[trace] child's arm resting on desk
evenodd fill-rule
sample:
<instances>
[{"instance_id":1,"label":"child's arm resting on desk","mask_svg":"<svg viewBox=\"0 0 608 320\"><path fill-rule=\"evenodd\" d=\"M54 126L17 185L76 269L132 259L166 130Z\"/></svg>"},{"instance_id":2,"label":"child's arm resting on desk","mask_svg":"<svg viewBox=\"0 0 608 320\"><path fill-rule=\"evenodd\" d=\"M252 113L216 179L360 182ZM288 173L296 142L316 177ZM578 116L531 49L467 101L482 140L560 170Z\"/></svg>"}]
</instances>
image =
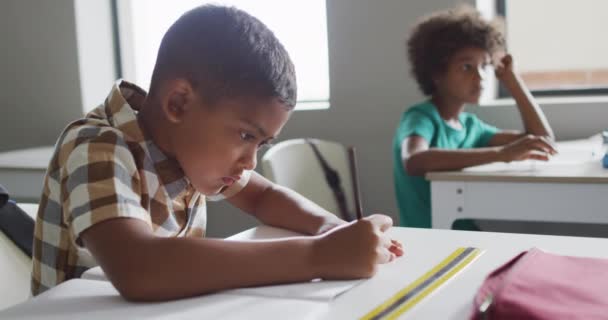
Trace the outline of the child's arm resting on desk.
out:
<instances>
[{"instance_id":1,"label":"child's arm resting on desk","mask_svg":"<svg viewBox=\"0 0 608 320\"><path fill-rule=\"evenodd\" d=\"M272 226L291 230L307 234L314 235L322 233L346 222L294 191L290 189L277 185L255 172L252 172L250 180L244 188L238 193L226 200L232 204L244 211L254 216L263 223Z\"/></svg>"},{"instance_id":2,"label":"child's arm resting on desk","mask_svg":"<svg viewBox=\"0 0 608 320\"><path fill-rule=\"evenodd\" d=\"M84 231L81 236L85 244L112 283L126 299L138 301L158 301L193 296L231 288L312 280L316 278L335 279L348 279L372 276L376 271L378 263L385 263L395 259L396 253L388 249L395 245L383 233L393 225L389 216L373 215L362 220L342 225L320 236L260 241L234 241L188 237L172 238L156 237L149 225L139 219L125 218L107 220L94 225Z\"/></svg>"},{"instance_id":3,"label":"child's arm resting on desk","mask_svg":"<svg viewBox=\"0 0 608 320\"><path fill-rule=\"evenodd\" d=\"M416 176L422 176L431 171L438 171L459 170L468 167L499 161L508 162L518 160L532 159L539 160L548 160L548 154L555 154L556 152L552 145L546 138L538 136L527 135L515 141L503 146L499 146L467 149L447 149L429 148L428 142L422 137L413 134L402 141L401 158L404 167L408 174Z\"/></svg>"}]
</instances>

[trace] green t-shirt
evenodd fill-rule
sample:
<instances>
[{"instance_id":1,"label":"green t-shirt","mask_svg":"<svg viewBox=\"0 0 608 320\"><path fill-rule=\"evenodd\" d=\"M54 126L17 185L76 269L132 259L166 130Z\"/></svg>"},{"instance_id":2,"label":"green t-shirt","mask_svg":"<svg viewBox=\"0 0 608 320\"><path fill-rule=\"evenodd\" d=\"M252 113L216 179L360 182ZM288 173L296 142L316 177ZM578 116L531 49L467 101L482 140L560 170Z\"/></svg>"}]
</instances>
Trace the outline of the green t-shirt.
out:
<instances>
[{"instance_id":1,"label":"green t-shirt","mask_svg":"<svg viewBox=\"0 0 608 320\"><path fill-rule=\"evenodd\" d=\"M430 184L423 176L409 176L401 162L401 146L404 139L413 135L421 136L428 142L430 148L457 149L485 147L498 129L482 121L474 114L463 112L458 116L463 129L456 129L448 125L440 116L434 104L428 100L411 107L403 114L395 135L393 142L394 180L397 201L400 212L400 226L431 228L431 219Z\"/></svg>"}]
</instances>

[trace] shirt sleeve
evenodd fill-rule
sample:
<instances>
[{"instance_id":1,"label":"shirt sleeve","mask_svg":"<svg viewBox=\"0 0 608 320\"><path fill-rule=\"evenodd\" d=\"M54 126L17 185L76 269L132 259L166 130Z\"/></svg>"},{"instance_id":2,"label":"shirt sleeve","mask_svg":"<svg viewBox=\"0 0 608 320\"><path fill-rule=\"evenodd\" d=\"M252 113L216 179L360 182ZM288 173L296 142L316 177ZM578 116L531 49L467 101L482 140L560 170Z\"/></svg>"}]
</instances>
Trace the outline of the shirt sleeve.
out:
<instances>
[{"instance_id":1,"label":"shirt sleeve","mask_svg":"<svg viewBox=\"0 0 608 320\"><path fill-rule=\"evenodd\" d=\"M211 201L218 201L223 200L229 198L233 196L242 190L248 183L251 176L252 170L245 170L242 175L240 179L224 190L220 193L216 195L206 197Z\"/></svg>"},{"instance_id":2,"label":"shirt sleeve","mask_svg":"<svg viewBox=\"0 0 608 320\"><path fill-rule=\"evenodd\" d=\"M138 173L133 156L126 144L119 135L113 132L106 132L85 142L80 143L71 153L65 162L65 176L62 183L64 194L63 208L64 216L78 245L82 245L79 239L82 232L94 225L112 218L135 218L143 220L151 226L150 214L141 206L141 191Z\"/></svg>"},{"instance_id":3,"label":"shirt sleeve","mask_svg":"<svg viewBox=\"0 0 608 320\"><path fill-rule=\"evenodd\" d=\"M430 144L433 138L435 131L435 127L432 120L429 116L422 112L413 110L414 111L407 112L403 117L397 133L397 137L400 144L406 138L414 135L419 136L423 138Z\"/></svg>"},{"instance_id":4,"label":"shirt sleeve","mask_svg":"<svg viewBox=\"0 0 608 320\"><path fill-rule=\"evenodd\" d=\"M498 128L485 122L478 118L477 119L477 124L479 132L479 136L478 141L476 147L484 147L488 146L490 141L492 138L499 130Z\"/></svg>"}]
</instances>

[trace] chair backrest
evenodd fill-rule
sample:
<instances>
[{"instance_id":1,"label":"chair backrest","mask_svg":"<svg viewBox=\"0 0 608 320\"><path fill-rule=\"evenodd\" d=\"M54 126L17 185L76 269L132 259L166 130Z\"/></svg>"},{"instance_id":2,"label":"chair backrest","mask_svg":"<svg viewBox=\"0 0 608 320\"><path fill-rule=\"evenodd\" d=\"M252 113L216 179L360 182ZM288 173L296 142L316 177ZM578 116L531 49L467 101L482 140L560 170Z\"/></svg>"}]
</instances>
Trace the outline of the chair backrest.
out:
<instances>
[{"instance_id":1,"label":"chair backrest","mask_svg":"<svg viewBox=\"0 0 608 320\"><path fill-rule=\"evenodd\" d=\"M322 168L310 145L303 139L293 139L278 143L265 153L261 160L262 172L265 177L278 184L294 190L336 215L340 216L339 206L332 190L327 182ZM334 142L311 139L327 162L339 175L344 193L348 212L354 212L354 204L351 177L349 167L347 148L341 144Z\"/></svg>"}]
</instances>

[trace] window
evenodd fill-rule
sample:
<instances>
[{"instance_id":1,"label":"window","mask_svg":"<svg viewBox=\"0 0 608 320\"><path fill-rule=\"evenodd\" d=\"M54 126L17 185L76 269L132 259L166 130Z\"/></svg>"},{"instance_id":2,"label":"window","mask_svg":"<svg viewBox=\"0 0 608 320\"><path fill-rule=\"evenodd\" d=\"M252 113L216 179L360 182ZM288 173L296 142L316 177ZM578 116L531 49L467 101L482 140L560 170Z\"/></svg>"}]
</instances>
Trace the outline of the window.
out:
<instances>
[{"instance_id":1,"label":"window","mask_svg":"<svg viewBox=\"0 0 608 320\"><path fill-rule=\"evenodd\" d=\"M491 17L490 11L505 18L507 43L508 51L514 55L517 71L535 96L608 95L608 42L602 39L603 30L608 29L608 21L605 16L608 11L608 2L600 0L584 0L578 1L556 0L515 1L497 0L477 0L478 7L486 16ZM508 97L508 92L500 87L497 97Z\"/></svg>"},{"instance_id":2,"label":"window","mask_svg":"<svg viewBox=\"0 0 608 320\"><path fill-rule=\"evenodd\" d=\"M296 110L329 108L329 79L326 10L324 0L291 1L271 0L229 0L211 1L189 0L132 0L122 1L115 0L116 4L120 45L120 56L122 77L133 81L144 88L148 88L158 49L162 37L171 24L183 13L196 6L207 3L235 6L258 18L272 30L288 51L295 66L298 85L298 99Z\"/></svg>"}]
</instances>

